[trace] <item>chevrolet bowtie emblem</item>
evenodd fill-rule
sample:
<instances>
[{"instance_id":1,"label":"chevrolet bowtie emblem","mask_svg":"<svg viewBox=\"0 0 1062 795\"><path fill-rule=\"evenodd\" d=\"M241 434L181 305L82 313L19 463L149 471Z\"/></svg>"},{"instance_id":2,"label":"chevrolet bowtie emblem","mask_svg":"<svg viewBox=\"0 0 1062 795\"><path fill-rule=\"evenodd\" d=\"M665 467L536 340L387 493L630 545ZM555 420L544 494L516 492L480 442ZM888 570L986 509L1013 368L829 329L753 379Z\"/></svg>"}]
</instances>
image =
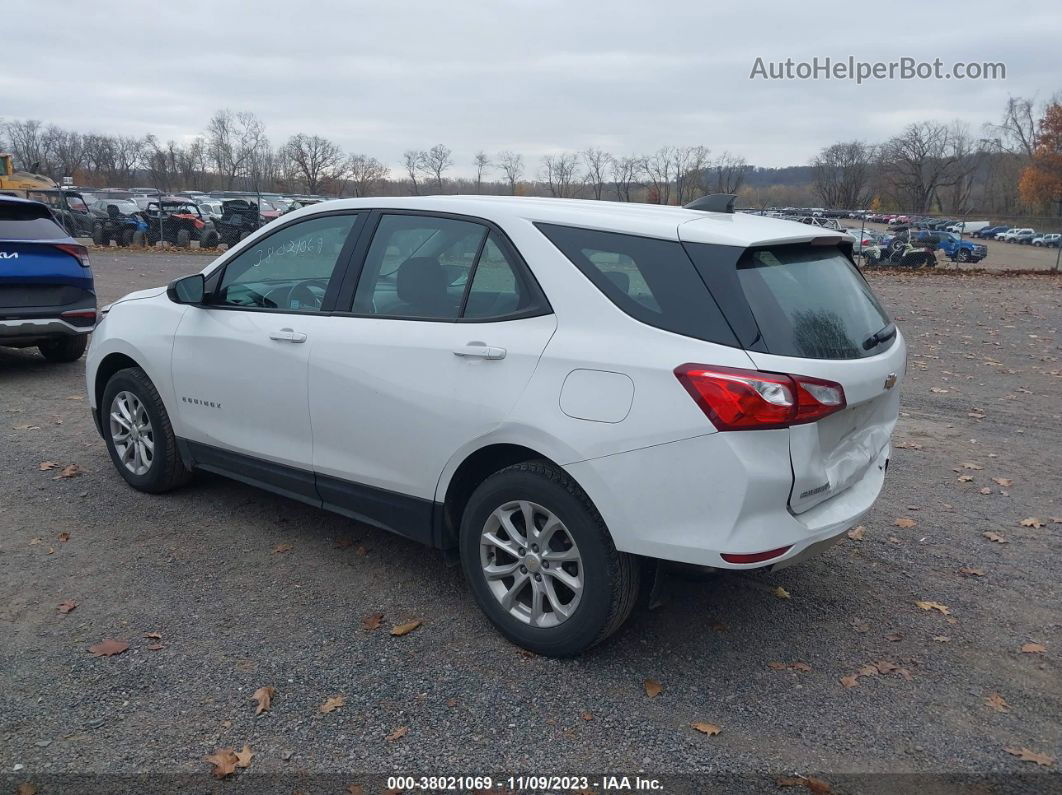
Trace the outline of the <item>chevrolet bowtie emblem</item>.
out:
<instances>
[{"instance_id":1,"label":"chevrolet bowtie emblem","mask_svg":"<svg viewBox=\"0 0 1062 795\"><path fill-rule=\"evenodd\" d=\"M895 385L897 381L897 375L894 373L890 373L886 378L884 384L884 389L888 390L892 389Z\"/></svg>"}]
</instances>

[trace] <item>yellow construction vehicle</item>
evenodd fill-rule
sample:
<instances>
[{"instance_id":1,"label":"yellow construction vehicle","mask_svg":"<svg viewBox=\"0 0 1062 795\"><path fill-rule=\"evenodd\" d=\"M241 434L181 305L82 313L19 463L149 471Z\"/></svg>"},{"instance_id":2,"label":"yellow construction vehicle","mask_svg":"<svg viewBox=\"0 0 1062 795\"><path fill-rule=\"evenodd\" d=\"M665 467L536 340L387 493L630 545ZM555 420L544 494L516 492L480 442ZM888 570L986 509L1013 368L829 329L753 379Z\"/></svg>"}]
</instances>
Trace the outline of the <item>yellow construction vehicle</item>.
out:
<instances>
[{"instance_id":1,"label":"yellow construction vehicle","mask_svg":"<svg viewBox=\"0 0 1062 795\"><path fill-rule=\"evenodd\" d=\"M5 153L0 153L0 193L25 197L25 192L32 190L52 190L60 187L51 179L42 175L20 170L15 170L13 154Z\"/></svg>"}]
</instances>

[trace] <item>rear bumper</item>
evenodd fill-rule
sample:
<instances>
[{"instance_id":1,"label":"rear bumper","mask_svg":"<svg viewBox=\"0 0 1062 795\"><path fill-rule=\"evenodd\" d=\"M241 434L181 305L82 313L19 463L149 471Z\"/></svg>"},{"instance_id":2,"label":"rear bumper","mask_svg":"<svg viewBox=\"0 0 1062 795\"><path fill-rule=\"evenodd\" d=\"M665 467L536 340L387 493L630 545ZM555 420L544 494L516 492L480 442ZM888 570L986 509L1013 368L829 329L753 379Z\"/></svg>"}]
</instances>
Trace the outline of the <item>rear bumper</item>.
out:
<instances>
[{"instance_id":1,"label":"rear bumper","mask_svg":"<svg viewBox=\"0 0 1062 795\"><path fill-rule=\"evenodd\" d=\"M798 515L787 508L792 483L788 430L749 433L717 433L569 465L564 468L583 486L606 521L618 550L675 562L728 569L781 568L825 549L867 514L881 491L890 450L887 444L858 481L841 493ZM785 554L761 563L735 564L723 560L721 553L755 553L789 546Z\"/></svg>"},{"instance_id":2,"label":"rear bumper","mask_svg":"<svg viewBox=\"0 0 1062 795\"><path fill-rule=\"evenodd\" d=\"M64 319L62 314L72 312L96 311L95 295L89 294L85 298L70 304L59 306L31 307L0 307L0 345L31 344L37 340L91 333L95 324L92 320L78 319Z\"/></svg>"}]
</instances>

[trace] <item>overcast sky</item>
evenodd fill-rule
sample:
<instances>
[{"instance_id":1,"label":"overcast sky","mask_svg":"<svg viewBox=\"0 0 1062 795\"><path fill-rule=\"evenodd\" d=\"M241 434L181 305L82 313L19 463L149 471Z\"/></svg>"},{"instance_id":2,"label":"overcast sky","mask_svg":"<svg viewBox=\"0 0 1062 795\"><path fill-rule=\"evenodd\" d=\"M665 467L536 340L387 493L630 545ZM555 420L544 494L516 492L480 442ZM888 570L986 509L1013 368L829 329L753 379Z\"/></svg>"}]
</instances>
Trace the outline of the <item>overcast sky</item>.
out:
<instances>
[{"instance_id":1,"label":"overcast sky","mask_svg":"<svg viewBox=\"0 0 1062 795\"><path fill-rule=\"evenodd\" d=\"M368 153L396 167L404 150L446 143L464 173L477 149L519 151L533 164L545 152L598 146L616 153L645 152L666 144L705 144L717 155L726 149L760 166L804 164L820 147L840 139L882 140L916 119L965 120L975 129L998 118L1008 95L1047 97L1062 89L1062 3L1052 0L1029 2L892 2L866 7L858 3L581 0L282 0L106 3L89 0L3 0L3 66L0 70L0 118L35 118L86 131L141 134L184 140L200 132L215 109L251 110L263 119L274 144L299 131L333 138L348 151ZM1008 79L989 81L775 81L748 79L757 56L774 60L853 56L867 61L941 57L947 70L954 61L1004 61Z\"/></svg>"}]
</instances>

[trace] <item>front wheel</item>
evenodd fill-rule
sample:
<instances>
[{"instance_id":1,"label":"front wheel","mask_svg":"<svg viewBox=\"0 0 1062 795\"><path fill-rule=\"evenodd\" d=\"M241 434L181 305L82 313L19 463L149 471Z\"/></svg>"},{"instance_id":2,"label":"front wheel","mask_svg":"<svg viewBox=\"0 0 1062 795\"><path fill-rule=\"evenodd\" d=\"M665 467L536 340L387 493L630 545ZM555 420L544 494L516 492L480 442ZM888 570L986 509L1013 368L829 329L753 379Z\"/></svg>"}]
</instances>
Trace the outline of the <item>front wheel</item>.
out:
<instances>
[{"instance_id":1,"label":"front wheel","mask_svg":"<svg viewBox=\"0 0 1062 795\"><path fill-rule=\"evenodd\" d=\"M173 430L165 407L155 387L141 368L129 368L117 372L107 383L99 408L104 435L109 453L118 472L130 485L139 490L151 493L162 493L173 489L187 482L191 474L180 459Z\"/></svg>"},{"instance_id":2,"label":"front wheel","mask_svg":"<svg viewBox=\"0 0 1062 795\"><path fill-rule=\"evenodd\" d=\"M461 522L460 549L463 569L479 606L502 634L519 646L547 656L574 656L608 637L625 622L638 596L639 572L636 557L617 551L599 513L582 489L561 470L544 460L516 464L492 475L475 490L466 507Z\"/></svg>"},{"instance_id":3,"label":"front wheel","mask_svg":"<svg viewBox=\"0 0 1062 795\"><path fill-rule=\"evenodd\" d=\"M969 261L970 257L970 252L966 249L960 249L957 254L957 260L964 263Z\"/></svg>"}]
</instances>

